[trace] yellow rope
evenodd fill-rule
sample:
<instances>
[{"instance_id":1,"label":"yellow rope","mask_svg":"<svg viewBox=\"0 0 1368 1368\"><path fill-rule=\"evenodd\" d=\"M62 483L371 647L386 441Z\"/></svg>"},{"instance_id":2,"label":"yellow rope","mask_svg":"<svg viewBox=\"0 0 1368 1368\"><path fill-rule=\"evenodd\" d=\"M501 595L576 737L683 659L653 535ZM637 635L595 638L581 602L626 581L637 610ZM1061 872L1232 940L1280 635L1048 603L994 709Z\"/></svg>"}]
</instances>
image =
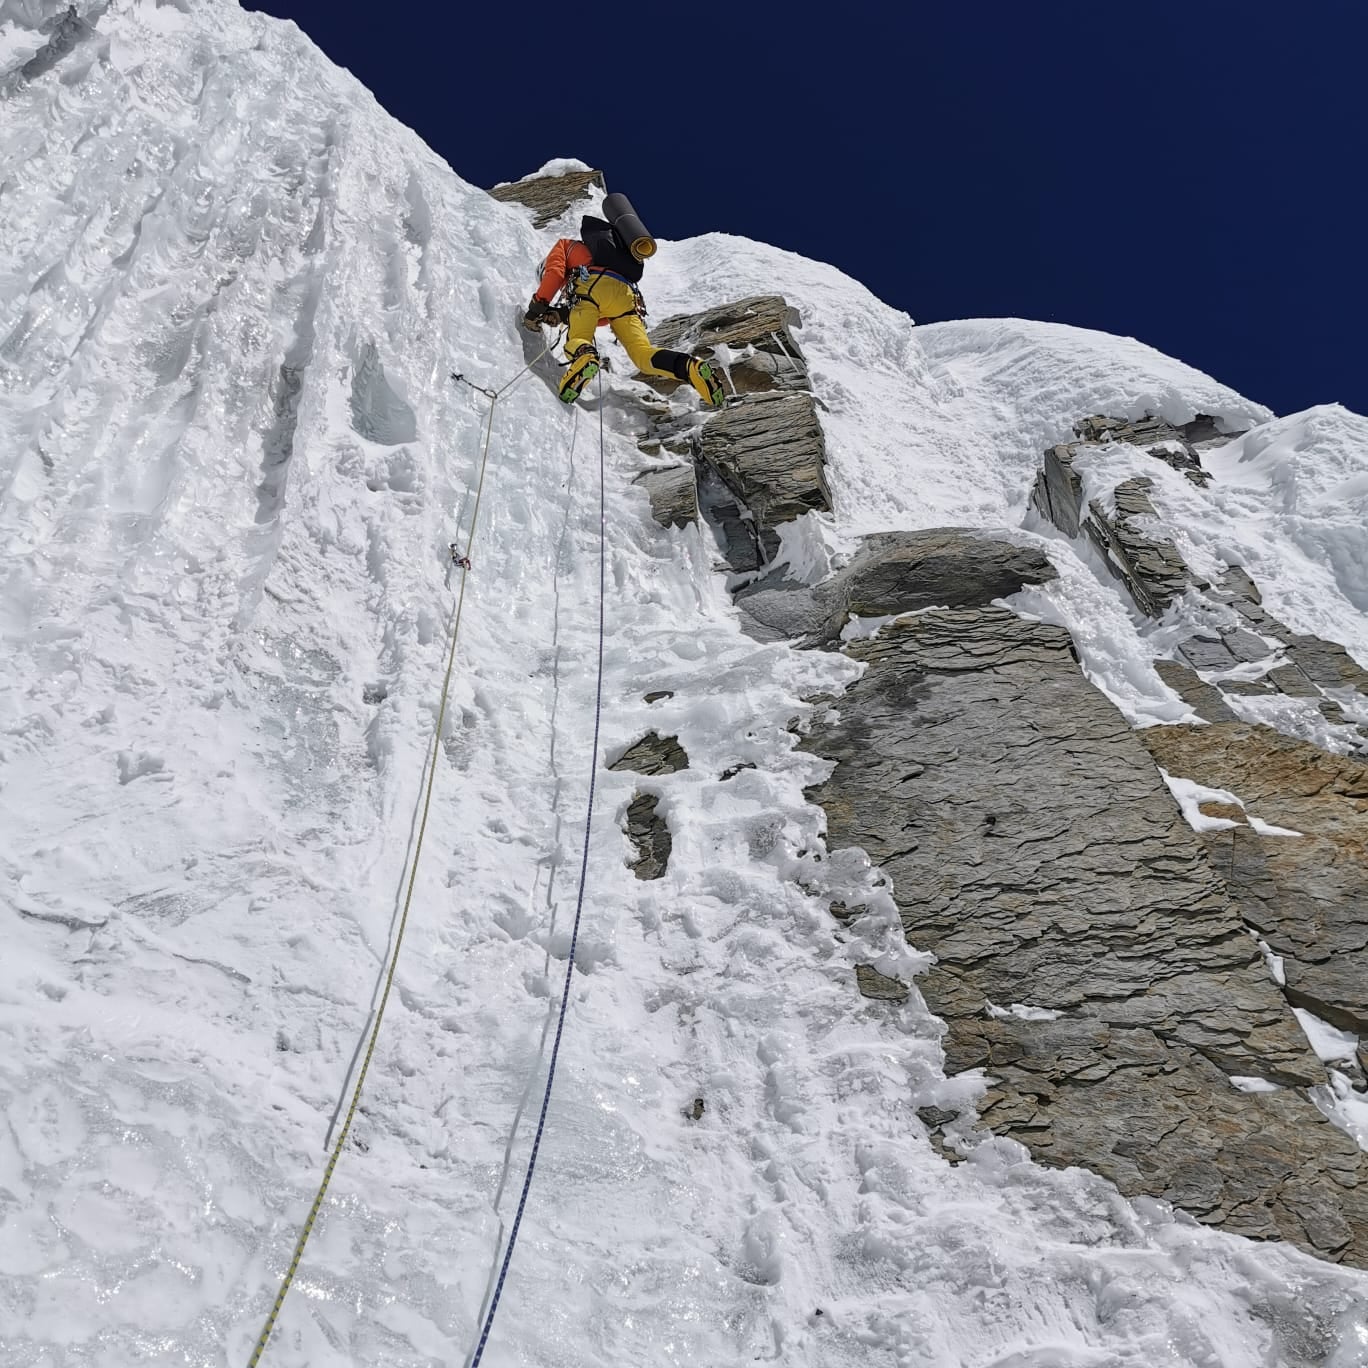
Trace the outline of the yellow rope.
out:
<instances>
[{"instance_id":1,"label":"yellow rope","mask_svg":"<svg viewBox=\"0 0 1368 1368\"><path fill-rule=\"evenodd\" d=\"M495 407L499 398L550 350L549 346L498 391L481 390L490 398L475 500L466 543L460 586L448 627L450 644L435 727L421 814L402 911L376 1015L350 1101L349 1107L272 1307L248 1363L248 1368L257 1368L297 1272L355 1116L366 1075L371 1064L393 982L410 909L438 764L442 730L449 696L469 564L484 483Z\"/></svg>"}]
</instances>

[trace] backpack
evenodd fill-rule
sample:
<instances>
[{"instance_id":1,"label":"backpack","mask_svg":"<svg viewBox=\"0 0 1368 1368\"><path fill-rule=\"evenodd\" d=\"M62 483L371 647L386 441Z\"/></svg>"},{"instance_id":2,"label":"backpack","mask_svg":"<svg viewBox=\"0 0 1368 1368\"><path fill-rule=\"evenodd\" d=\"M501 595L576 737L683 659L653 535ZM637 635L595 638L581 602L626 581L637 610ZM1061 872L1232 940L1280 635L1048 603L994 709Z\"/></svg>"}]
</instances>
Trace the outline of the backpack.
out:
<instances>
[{"instance_id":1,"label":"backpack","mask_svg":"<svg viewBox=\"0 0 1368 1368\"><path fill-rule=\"evenodd\" d=\"M594 265L612 271L633 283L640 281L644 272L643 265L631 253L610 223L593 216L583 216L580 227L580 238L590 252Z\"/></svg>"}]
</instances>

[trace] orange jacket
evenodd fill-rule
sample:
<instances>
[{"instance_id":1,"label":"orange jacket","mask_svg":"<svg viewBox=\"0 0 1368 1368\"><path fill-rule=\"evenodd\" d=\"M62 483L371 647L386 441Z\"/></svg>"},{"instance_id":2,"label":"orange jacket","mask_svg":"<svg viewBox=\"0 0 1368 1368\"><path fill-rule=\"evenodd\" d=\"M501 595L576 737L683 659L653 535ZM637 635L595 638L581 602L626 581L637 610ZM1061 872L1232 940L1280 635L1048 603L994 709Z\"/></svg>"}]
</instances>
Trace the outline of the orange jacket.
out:
<instances>
[{"instance_id":1,"label":"orange jacket","mask_svg":"<svg viewBox=\"0 0 1368 1368\"><path fill-rule=\"evenodd\" d=\"M549 304L564 284L569 272L577 267L592 265L592 255L584 243L576 239L560 239L552 247L543 265L541 281L534 297Z\"/></svg>"}]
</instances>

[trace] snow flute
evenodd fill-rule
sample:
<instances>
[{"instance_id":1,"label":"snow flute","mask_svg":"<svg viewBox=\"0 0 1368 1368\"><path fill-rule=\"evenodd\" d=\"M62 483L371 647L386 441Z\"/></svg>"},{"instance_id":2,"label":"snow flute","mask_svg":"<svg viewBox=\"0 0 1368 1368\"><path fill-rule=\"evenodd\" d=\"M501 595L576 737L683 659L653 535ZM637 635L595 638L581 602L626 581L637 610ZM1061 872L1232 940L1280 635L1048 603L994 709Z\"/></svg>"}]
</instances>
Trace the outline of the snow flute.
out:
<instances>
[{"instance_id":1,"label":"snow flute","mask_svg":"<svg viewBox=\"0 0 1368 1368\"><path fill-rule=\"evenodd\" d=\"M643 261L655 254L658 246L626 196L620 193L613 193L606 196L603 202L602 212L613 228L622 243L627 246L635 260Z\"/></svg>"}]
</instances>

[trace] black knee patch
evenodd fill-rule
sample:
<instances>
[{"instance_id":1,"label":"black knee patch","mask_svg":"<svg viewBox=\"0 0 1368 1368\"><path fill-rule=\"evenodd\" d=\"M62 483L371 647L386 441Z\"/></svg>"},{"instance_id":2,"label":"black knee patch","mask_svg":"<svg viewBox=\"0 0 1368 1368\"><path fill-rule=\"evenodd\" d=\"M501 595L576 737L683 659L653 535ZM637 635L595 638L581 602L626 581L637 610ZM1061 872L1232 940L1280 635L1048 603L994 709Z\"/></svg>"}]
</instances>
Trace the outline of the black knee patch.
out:
<instances>
[{"instance_id":1,"label":"black knee patch","mask_svg":"<svg viewBox=\"0 0 1368 1368\"><path fill-rule=\"evenodd\" d=\"M686 354L668 349L661 349L654 352L651 358L651 363L654 368L671 373L678 379L682 381L688 381L688 368L690 357Z\"/></svg>"}]
</instances>

